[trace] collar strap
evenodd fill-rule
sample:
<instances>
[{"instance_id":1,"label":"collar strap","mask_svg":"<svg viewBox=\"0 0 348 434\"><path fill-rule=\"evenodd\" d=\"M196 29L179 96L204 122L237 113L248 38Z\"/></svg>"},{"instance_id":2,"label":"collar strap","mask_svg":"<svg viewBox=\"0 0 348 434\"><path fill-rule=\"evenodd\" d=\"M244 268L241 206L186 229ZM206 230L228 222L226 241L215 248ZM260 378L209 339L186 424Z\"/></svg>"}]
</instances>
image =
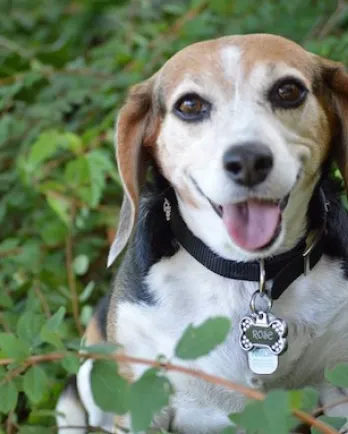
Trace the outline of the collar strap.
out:
<instances>
[{"instance_id":1,"label":"collar strap","mask_svg":"<svg viewBox=\"0 0 348 434\"><path fill-rule=\"evenodd\" d=\"M164 200L164 205L163 207L166 218L170 222L172 231L178 242L187 252L199 262L211 271L226 278L247 281L259 281L260 277L260 261L244 262L238 262L226 259L220 256L215 253L190 231L180 214L174 192L169 201L167 196ZM291 283L298 278L302 274L306 275L319 261L323 253L323 235L325 231L327 218L328 206L323 190L319 187L318 192L321 209L322 221L321 227L317 232L310 246L306 249L306 240L302 239L295 247L287 252L281 254L264 260L264 268L266 280L273 280L270 296L274 300L278 299Z\"/></svg>"}]
</instances>

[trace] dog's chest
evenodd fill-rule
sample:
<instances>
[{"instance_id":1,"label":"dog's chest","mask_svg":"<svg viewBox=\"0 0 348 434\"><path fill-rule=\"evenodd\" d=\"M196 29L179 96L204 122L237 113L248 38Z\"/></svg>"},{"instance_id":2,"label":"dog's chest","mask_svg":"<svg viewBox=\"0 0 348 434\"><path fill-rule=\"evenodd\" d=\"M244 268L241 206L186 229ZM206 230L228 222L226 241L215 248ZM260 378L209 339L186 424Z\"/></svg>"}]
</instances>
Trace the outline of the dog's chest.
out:
<instances>
[{"instance_id":1,"label":"dog's chest","mask_svg":"<svg viewBox=\"0 0 348 434\"><path fill-rule=\"evenodd\" d=\"M289 347L287 352L281 356L278 370L273 375L257 377L250 370L247 363L247 354L239 347L239 321L243 315L250 313L250 298L257 289L257 283L237 281L223 278L211 272L198 263L184 251L180 250L177 254L154 265L146 279L149 292L154 296L155 304L151 305L123 302L119 305L118 324L118 341L125 346L126 352L136 356L154 358L159 354L173 358L176 343L186 328L190 323L197 325L214 316L225 316L231 320L231 332L225 343L206 356L186 364L249 386L264 388L277 386L286 387L300 387L305 384L319 381L323 370L331 360L335 352L339 351L342 357L348 360L348 322L344 313L347 306L348 294L348 286L342 275L339 262L323 258L307 277L298 278L273 305L272 313L288 322L289 330ZM177 388L185 387L185 380L176 377ZM193 390L200 394L200 388L197 384ZM342 347L347 348L342 354Z\"/></svg>"}]
</instances>

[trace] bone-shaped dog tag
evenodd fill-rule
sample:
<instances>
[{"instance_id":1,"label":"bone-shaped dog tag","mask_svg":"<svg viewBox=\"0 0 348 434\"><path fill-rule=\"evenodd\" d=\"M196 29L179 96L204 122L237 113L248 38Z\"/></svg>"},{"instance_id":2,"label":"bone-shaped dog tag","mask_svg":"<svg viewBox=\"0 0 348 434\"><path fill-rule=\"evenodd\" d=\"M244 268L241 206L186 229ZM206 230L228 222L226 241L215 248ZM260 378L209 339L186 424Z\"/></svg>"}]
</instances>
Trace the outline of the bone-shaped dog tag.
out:
<instances>
[{"instance_id":1,"label":"bone-shaped dog tag","mask_svg":"<svg viewBox=\"0 0 348 434\"><path fill-rule=\"evenodd\" d=\"M278 356L286 351L287 347L287 327L285 322L273 316L272 314L260 311L244 317L240 322L240 344L243 350L248 351L248 361L250 369L257 374L271 374L278 368Z\"/></svg>"}]
</instances>

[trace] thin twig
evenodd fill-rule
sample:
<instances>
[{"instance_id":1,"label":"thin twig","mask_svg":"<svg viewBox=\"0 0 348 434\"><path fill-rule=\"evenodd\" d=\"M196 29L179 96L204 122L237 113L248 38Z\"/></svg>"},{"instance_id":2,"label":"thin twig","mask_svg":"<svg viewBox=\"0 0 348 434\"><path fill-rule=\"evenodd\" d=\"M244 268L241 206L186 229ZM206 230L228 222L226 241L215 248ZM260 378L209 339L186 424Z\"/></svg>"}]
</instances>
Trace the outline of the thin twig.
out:
<instances>
[{"instance_id":1,"label":"thin twig","mask_svg":"<svg viewBox=\"0 0 348 434\"><path fill-rule=\"evenodd\" d=\"M313 416L317 416L319 414L324 412L328 409L330 409L338 406L342 404L348 403L348 397L346 397L342 399L333 403L329 404L325 406L320 407L314 410L312 413Z\"/></svg>"},{"instance_id":2,"label":"thin twig","mask_svg":"<svg viewBox=\"0 0 348 434\"><path fill-rule=\"evenodd\" d=\"M328 19L323 27L322 27L317 36L320 38L324 38L325 37L330 33L337 23L339 19L341 14L348 6L345 0L338 0L336 9L333 13Z\"/></svg>"},{"instance_id":3,"label":"thin twig","mask_svg":"<svg viewBox=\"0 0 348 434\"><path fill-rule=\"evenodd\" d=\"M79 312L79 301L77 292L76 285L75 275L73 267L73 241L72 230L70 227L68 233L66 240L66 263L68 283L70 292L73 314L74 319L76 327L81 337L84 332L80 319ZM71 213L71 224L73 224L75 217L76 207L73 203Z\"/></svg>"},{"instance_id":4,"label":"thin twig","mask_svg":"<svg viewBox=\"0 0 348 434\"><path fill-rule=\"evenodd\" d=\"M34 287L34 290L41 303L42 307L43 310L46 317L49 318L51 317L51 313L50 310L49 305L45 297L40 288L38 283L36 283Z\"/></svg>"},{"instance_id":5,"label":"thin twig","mask_svg":"<svg viewBox=\"0 0 348 434\"><path fill-rule=\"evenodd\" d=\"M117 354L105 355L89 353L78 353L78 356L85 359L101 360L103 359L114 360L120 363L128 363L144 365L168 371L177 372L195 377L216 385L222 386L242 394L250 399L263 400L267 397L265 394L223 378L214 375L208 374L203 371L185 367L167 362L163 363L158 361L128 356L123 354ZM308 414L301 410L293 409L292 414L305 423L316 428L324 434L338 434L338 432L325 423ZM33 356L27 359L25 363L29 365L50 361L58 361L65 357L66 353L50 353L48 354ZM13 362L13 359L1 359L0 365L7 365Z\"/></svg>"},{"instance_id":6,"label":"thin twig","mask_svg":"<svg viewBox=\"0 0 348 434\"><path fill-rule=\"evenodd\" d=\"M6 434L13 434L15 431L15 426L13 422L13 418L14 412L13 410L9 412L6 422Z\"/></svg>"}]
</instances>

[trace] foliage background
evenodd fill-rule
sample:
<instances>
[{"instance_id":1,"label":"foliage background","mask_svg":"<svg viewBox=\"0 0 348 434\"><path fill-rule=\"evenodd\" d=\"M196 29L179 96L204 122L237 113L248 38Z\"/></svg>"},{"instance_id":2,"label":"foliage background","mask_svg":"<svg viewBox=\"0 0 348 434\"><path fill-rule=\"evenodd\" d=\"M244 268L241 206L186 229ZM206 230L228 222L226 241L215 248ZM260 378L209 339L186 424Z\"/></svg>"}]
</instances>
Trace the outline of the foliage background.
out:
<instances>
[{"instance_id":1,"label":"foliage background","mask_svg":"<svg viewBox=\"0 0 348 434\"><path fill-rule=\"evenodd\" d=\"M108 289L112 274L105 266L109 243L113 237L122 193L114 161L113 138L114 120L128 87L152 74L168 57L181 48L196 41L228 34L263 32L277 33L295 40L314 52L344 62L348 57L348 7L344 1L324 0L168 0L0 0L0 313L0 357L20 358L32 354L38 354L76 342L88 320L97 301ZM6 368L0 366L0 432L54 432L52 412L56 398L69 372L76 370L77 361L72 358L67 362L46 363L33 373L15 364ZM8 375L16 369L14 381L8 382Z\"/></svg>"}]
</instances>

